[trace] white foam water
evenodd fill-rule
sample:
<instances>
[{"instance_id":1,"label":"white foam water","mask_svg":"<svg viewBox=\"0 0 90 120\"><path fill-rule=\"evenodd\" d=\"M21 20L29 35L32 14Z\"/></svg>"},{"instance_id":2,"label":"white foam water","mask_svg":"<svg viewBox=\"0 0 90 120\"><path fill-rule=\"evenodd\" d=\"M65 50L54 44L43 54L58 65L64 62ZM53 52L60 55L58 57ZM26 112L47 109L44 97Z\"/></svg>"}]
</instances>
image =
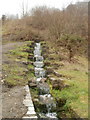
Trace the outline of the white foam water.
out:
<instances>
[{"instance_id":1,"label":"white foam water","mask_svg":"<svg viewBox=\"0 0 90 120\"><path fill-rule=\"evenodd\" d=\"M41 56L41 44L40 43L36 43L34 51L34 54L35 62L33 63L35 67L34 69L36 78L36 81L39 86L40 91L39 98L40 102L44 103L45 105L46 103L47 113L46 114L42 113L41 112L39 116L46 116L46 118L55 118L53 119L58 120L56 116L58 115L54 112L51 113L51 111L52 107L56 107L56 103L55 105L54 100L50 93L50 89L48 87L47 88L43 82L42 87L40 84L40 80L41 82L42 78L45 78L45 71L43 67L44 65L43 59L44 60L43 56ZM43 91L44 94L42 94Z\"/></svg>"}]
</instances>

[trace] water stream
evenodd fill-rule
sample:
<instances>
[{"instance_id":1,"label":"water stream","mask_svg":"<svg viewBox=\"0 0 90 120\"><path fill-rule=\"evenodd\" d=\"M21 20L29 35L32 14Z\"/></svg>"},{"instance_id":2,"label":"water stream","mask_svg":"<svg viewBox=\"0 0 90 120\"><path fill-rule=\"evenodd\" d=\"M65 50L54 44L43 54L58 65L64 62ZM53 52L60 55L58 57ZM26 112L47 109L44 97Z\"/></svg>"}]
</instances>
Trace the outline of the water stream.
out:
<instances>
[{"instance_id":1,"label":"water stream","mask_svg":"<svg viewBox=\"0 0 90 120\"><path fill-rule=\"evenodd\" d=\"M39 114L40 117L44 115L46 118L53 118L58 120L56 116L57 116L56 112L52 112L52 109L56 107L56 105L53 98L50 93L50 89L49 85L45 82L43 80L45 77L46 76L46 72L44 68L43 69L44 63L44 59L42 55L42 51L41 44L39 43L35 43L34 52L34 61L33 65L34 63L34 68L35 74L37 85L39 92L39 98L40 102L41 102L46 105L47 111L47 113L43 113L43 112Z\"/></svg>"}]
</instances>

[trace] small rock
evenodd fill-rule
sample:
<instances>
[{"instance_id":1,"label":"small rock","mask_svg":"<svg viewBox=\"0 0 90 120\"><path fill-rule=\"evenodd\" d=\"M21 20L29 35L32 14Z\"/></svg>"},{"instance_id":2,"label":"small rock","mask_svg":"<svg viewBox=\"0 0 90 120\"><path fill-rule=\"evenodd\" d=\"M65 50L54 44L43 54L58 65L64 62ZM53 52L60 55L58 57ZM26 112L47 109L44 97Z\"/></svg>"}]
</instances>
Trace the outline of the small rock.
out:
<instances>
[{"instance_id":1,"label":"small rock","mask_svg":"<svg viewBox=\"0 0 90 120\"><path fill-rule=\"evenodd\" d=\"M17 57L17 59L21 59L21 57Z\"/></svg>"},{"instance_id":2,"label":"small rock","mask_svg":"<svg viewBox=\"0 0 90 120\"><path fill-rule=\"evenodd\" d=\"M42 78L40 81L40 83L44 83L48 80L46 78Z\"/></svg>"},{"instance_id":3,"label":"small rock","mask_svg":"<svg viewBox=\"0 0 90 120\"><path fill-rule=\"evenodd\" d=\"M63 81L57 80L53 80L55 81L51 81L52 85L52 88L58 90L60 90L64 88L65 87Z\"/></svg>"},{"instance_id":4,"label":"small rock","mask_svg":"<svg viewBox=\"0 0 90 120\"><path fill-rule=\"evenodd\" d=\"M56 101L57 105L56 103L57 107L61 107L65 105L66 103L66 99L56 98Z\"/></svg>"},{"instance_id":5,"label":"small rock","mask_svg":"<svg viewBox=\"0 0 90 120\"><path fill-rule=\"evenodd\" d=\"M49 66L50 64L50 62L45 62L45 64L44 62L45 66Z\"/></svg>"},{"instance_id":6,"label":"small rock","mask_svg":"<svg viewBox=\"0 0 90 120\"><path fill-rule=\"evenodd\" d=\"M32 100L35 102L39 102L39 100L37 99Z\"/></svg>"},{"instance_id":7,"label":"small rock","mask_svg":"<svg viewBox=\"0 0 90 120\"><path fill-rule=\"evenodd\" d=\"M37 86L39 90L39 93L42 94L49 94L50 92L50 88L48 84L46 83L39 83Z\"/></svg>"},{"instance_id":8,"label":"small rock","mask_svg":"<svg viewBox=\"0 0 90 120\"><path fill-rule=\"evenodd\" d=\"M56 75L58 77L65 77L63 75L58 73L59 72L54 71L54 75Z\"/></svg>"},{"instance_id":9,"label":"small rock","mask_svg":"<svg viewBox=\"0 0 90 120\"><path fill-rule=\"evenodd\" d=\"M47 68L47 75L55 72L54 71L52 68Z\"/></svg>"},{"instance_id":10,"label":"small rock","mask_svg":"<svg viewBox=\"0 0 90 120\"><path fill-rule=\"evenodd\" d=\"M35 83L29 83L29 87L33 88L38 86L37 85L36 83Z\"/></svg>"},{"instance_id":11,"label":"small rock","mask_svg":"<svg viewBox=\"0 0 90 120\"><path fill-rule=\"evenodd\" d=\"M34 68L30 68L29 71L32 71L30 72L34 73Z\"/></svg>"},{"instance_id":12,"label":"small rock","mask_svg":"<svg viewBox=\"0 0 90 120\"><path fill-rule=\"evenodd\" d=\"M48 78L52 81L56 80L56 78L50 78L52 77Z\"/></svg>"},{"instance_id":13,"label":"small rock","mask_svg":"<svg viewBox=\"0 0 90 120\"><path fill-rule=\"evenodd\" d=\"M28 69L26 69L22 72L28 72Z\"/></svg>"},{"instance_id":14,"label":"small rock","mask_svg":"<svg viewBox=\"0 0 90 120\"><path fill-rule=\"evenodd\" d=\"M26 61L22 61L23 64L28 65L28 62Z\"/></svg>"},{"instance_id":15,"label":"small rock","mask_svg":"<svg viewBox=\"0 0 90 120\"><path fill-rule=\"evenodd\" d=\"M3 83L4 83L4 79L0 81L2 82Z\"/></svg>"}]
</instances>

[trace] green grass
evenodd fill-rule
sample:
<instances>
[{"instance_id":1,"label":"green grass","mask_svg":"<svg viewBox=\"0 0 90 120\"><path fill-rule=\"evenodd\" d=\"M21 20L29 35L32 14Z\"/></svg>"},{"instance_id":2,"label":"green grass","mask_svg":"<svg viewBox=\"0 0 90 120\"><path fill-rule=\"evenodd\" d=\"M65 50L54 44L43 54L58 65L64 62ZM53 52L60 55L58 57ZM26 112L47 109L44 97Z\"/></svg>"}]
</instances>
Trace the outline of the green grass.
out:
<instances>
[{"instance_id":1,"label":"green grass","mask_svg":"<svg viewBox=\"0 0 90 120\"><path fill-rule=\"evenodd\" d=\"M33 100L36 96L38 99L38 88L30 88L30 90Z\"/></svg>"},{"instance_id":2,"label":"green grass","mask_svg":"<svg viewBox=\"0 0 90 120\"><path fill-rule=\"evenodd\" d=\"M66 78L69 78L65 80L64 79L64 83L69 84L70 87L66 88L65 87L62 91L56 90L52 90L53 95L54 97L58 97L64 99L68 100L67 101L66 105L65 106L65 107L69 107L69 106L82 118L87 118L88 116L88 78L87 69L88 71L87 64L87 60L85 58L81 57L77 59L80 60L79 63L64 63L64 67L60 69L59 68L57 72L66 76Z\"/></svg>"},{"instance_id":3,"label":"green grass","mask_svg":"<svg viewBox=\"0 0 90 120\"><path fill-rule=\"evenodd\" d=\"M28 47L25 48L25 46L22 47L20 47L14 50L10 50L10 53L16 57L20 57L25 58L27 59L28 55L28 53L23 51L24 50Z\"/></svg>"},{"instance_id":4,"label":"green grass","mask_svg":"<svg viewBox=\"0 0 90 120\"><path fill-rule=\"evenodd\" d=\"M54 63L56 63L60 65L60 67L58 67L56 71L61 74L65 76L66 77L62 77L63 79L64 84L69 85L70 87L62 89L61 91L59 90L52 89L52 86L51 89L51 93L55 99L58 98L62 99L66 99L67 101L65 105L63 107L64 111L61 111L59 114L60 118L62 117L63 119L66 115L66 118L72 118L72 112L68 110L70 108L76 112L81 118L87 118L88 116L88 60L84 57L86 56L75 56L74 61L70 63L69 64L67 57L68 59L68 55L66 51L64 53L63 49L59 48L59 52L57 48L53 47L53 45L51 43L47 42L48 47L49 45L49 50L51 54L49 54L49 58L51 56L55 59L53 60L49 60L49 62ZM58 77L53 74L50 74L52 77L58 79ZM59 53L60 50L60 54L57 55L55 52L55 48ZM48 61L48 57L47 57L45 61ZM49 67L53 67L51 64ZM59 59L57 58L62 58L64 59Z\"/></svg>"},{"instance_id":5,"label":"green grass","mask_svg":"<svg viewBox=\"0 0 90 120\"><path fill-rule=\"evenodd\" d=\"M22 85L26 84L27 80L25 80L25 73L24 70L26 69L20 66L17 65L19 64L14 63L13 65L7 64L9 65L3 65L3 70L7 73L8 73L7 77L5 79L6 83L10 85Z\"/></svg>"},{"instance_id":6,"label":"green grass","mask_svg":"<svg viewBox=\"0 0 90 120\"><path fill-rule=\"evenodd\" d=\"M9 57L9 61L11 61L11 64L3 64L3 70L7 76L6 75L5 80L7 84L15 86L16 85L26 85L30 79L34 77L34 74L30 71L26 73L25 70L28 69L29 71L29 68L33 68L34 67L30 64L27 66L22 65L24 64L19 64L23 61L27 61L26 62L28 61L27 57L28 59L28 53L24 51L28 48L30 48L26 45L29 44L31 44L31 41L27 42L26 43L26 44L20 47L17 47L16 45L16 49L12 50L11 49L7 55Z\"/></svg>"},{"instance_id":7,"label":"green grass","mask_svg":"<svg viewBox=\"0 0 90 120\"><path fill-rule=\"evenodd\" d=\"M34 66L31 64L30 64L26 67L29 69L34 69Z\"/></svg>"}]
</instances>

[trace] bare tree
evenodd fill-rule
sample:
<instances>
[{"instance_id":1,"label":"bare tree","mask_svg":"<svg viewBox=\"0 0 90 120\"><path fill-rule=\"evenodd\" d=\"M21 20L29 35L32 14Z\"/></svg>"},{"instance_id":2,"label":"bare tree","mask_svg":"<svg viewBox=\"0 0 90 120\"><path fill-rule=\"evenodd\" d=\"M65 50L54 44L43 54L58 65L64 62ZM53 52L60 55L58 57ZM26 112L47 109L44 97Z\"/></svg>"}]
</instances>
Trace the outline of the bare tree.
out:
<instances>
[{"instance_id":1,"label":"bare tree","mask_svg":"<svg viewBox=\"0 0 90 120\"><path fill-rule=\"evenodd\" d=\"M28 16L28 0L27 1L26 5L24 1L22 3L22 17Z\"/></svg>"},{"instance_id":2,"label":"bare tree","mask_svg":"<svg viewBox=\"0 0 90 120\"><path fill-rule=\"evenodd\" d=\"M2 15L2 24L4 24L6 19L6 15Z\"/></svg>"},{"instance_id":3,"label":"bare tree","mask_svg":"<svg viewBox=\"0 0 90 120\"><path fill-rule=\"evenodd\" d=\"M22 15L24 18L25 13L24 2L23 0L22 7Z\"/></svg>"}]
</instances>

